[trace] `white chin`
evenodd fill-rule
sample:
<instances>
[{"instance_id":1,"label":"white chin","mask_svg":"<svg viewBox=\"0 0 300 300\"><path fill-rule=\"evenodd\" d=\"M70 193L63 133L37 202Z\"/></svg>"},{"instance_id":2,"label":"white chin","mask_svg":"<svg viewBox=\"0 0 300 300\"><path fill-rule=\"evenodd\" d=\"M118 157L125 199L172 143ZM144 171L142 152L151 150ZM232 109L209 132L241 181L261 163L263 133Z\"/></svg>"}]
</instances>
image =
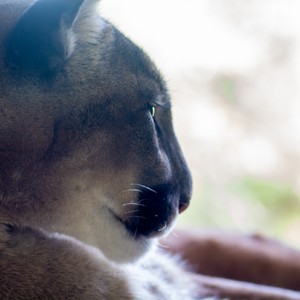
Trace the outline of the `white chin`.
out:
<instances>
[{"instance_id":1,"label":"white chin","mask_svg":"<svg viewBox=\"0 0 300 300\"><path fill-rule=\"evenodd\" d=\"M118 263L124 263L136 261L148 252L152 248L156 245L157 238L145 238L147 237L134 238L126 229L122 224L109 216L108 220L108 226L102 226L102 230L96 236L98 236L94 244L94 246L98 247L107 258Z\"/></svg>"},{"instance_id":2,"label":"white chin","mask_svg":"<svg viewBox=\"0 0 300 300\"><path fill-rule=\"evenodd\" d=\"M123 263L132 262L138 260L153 248L157 245L158 238L167 235L172 229L175 223L175 217L172 223L159 234L154 237L144 237L134 238L119 221L117 221L109 215L108 220L109 218L108 224L109 222L108 230L103 230L101 233L101 239L98 240L97 246L108 259L114 261L118 263Z\"/></svg>"},{"instance_id":3,"label":"white chin","mask_svg":"<svg viewBox=\"0 0 300 300\"><path fill-rule=\"evenodd\" d=\"M145 255L152 248L156 245L156 239L151 239L141 238L143 239L134 240L134 239L119 241L115 241L115 245L110 249L102 249L103 254L109 259L118 263L124 263L133 262L139 259Z\"/></svg>"}]
</instances>

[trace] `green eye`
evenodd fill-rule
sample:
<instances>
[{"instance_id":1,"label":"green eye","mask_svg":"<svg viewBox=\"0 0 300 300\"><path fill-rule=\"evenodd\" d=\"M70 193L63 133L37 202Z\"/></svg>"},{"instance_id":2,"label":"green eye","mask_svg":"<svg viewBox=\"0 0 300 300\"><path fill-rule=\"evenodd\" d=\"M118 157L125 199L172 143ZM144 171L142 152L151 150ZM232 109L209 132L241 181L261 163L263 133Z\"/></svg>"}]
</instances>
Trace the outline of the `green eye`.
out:
<instances>
[{"instance_id":1,"label":"green eye","mask_svg":"<svg viewBox=\"0 0 300 300\"><path fill-rule=\"evenodd\" d=\"M152 117L154 117L156 112L156 108L154 106L150 106L150 112Z\"/></svg>"}]
</instances>

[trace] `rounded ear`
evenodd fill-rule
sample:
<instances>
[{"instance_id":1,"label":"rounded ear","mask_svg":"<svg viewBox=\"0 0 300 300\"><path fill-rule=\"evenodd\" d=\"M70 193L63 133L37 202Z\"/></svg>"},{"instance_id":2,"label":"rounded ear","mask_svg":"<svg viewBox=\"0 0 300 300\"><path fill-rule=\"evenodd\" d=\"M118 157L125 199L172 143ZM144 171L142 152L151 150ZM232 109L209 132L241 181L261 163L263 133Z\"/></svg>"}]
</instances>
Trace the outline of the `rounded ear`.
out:
<instances>
[{"instance_id":1,"label":"rounded ear","mask_svg":"<svg viewBox=\"0 0 300 300\"><path fill-rule=\"evenodd\" d=\"M21 72L28 72L48 77L52 75L63 66L66 60L73 51L75 39L72 32L72 27L82 5L85 0L38 0L24 12L18 21L7 39L6 50L6 63L8 67Z\"/></svg>"}]
</instances>

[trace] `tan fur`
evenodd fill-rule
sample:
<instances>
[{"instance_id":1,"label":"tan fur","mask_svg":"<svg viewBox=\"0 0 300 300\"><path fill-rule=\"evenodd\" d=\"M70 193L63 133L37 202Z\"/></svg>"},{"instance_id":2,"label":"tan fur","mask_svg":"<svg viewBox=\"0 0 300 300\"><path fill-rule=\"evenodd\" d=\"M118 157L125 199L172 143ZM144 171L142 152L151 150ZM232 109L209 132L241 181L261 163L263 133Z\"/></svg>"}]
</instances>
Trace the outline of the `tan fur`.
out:
<instances>
[{"instance_id":1,"label":"tan fur","mask_svg":"<svg viewBox=\"0 0 300 300\"><path fill-rule=\"evenodd\" d=\"M97 0L0 0L0 299L100 299L181 300L204 299L203 295L235 299L299 299L299 295L288 291L205 277L189 273L179 261L156 250L156 240L171 230L178 213L187 207L191 192L191 178L173 131L169 97L166 86L158 71L145 53L124 36L112 25L97 14ZM223 246L219 256L225 254ZM156 112L153 117L153 105Z\"/></svg>"},{"instance_id":2,"label":"tan fur","mask_svg":"<svg viewBox=\"0 0 300 300\"><path fill-rule=\"evenodd\" d=\"M172 128L169 98L164 82L149 58L110 24L98 15L95 8L97 1L63 0L0 0L0 228L0 299L194 299L192 284L185 277L185 273L169 258L155 251L156 239L170 230L179 211L187 206L191 191L190 177ZM151 117L151 106L156 106L156 116ZM60 14L51 9L56 7L64 12Z\"/></svg>"}]
</instances>

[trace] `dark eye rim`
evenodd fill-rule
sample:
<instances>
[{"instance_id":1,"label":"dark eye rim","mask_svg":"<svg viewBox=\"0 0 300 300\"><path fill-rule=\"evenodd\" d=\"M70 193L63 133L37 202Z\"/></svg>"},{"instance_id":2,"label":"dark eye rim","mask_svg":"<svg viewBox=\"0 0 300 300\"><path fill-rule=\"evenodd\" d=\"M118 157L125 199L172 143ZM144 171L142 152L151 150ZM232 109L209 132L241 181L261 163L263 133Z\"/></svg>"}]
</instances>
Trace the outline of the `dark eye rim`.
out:
<instances>
[{"instance_id":1,"label":"dark eye rim","mask_svg":"<svg viewBox=\"0 0 300 300\"><path fill-rule=\"evenodd\" d=\"M158 109L162 109L162 111L170 111L171 109L171 104L170 102L158 103L154 101L152 103L152 101L147 103L147 110L149 111L152 118L155 118L157 114L158 110Z\"/></svg>"}]
</instances>

